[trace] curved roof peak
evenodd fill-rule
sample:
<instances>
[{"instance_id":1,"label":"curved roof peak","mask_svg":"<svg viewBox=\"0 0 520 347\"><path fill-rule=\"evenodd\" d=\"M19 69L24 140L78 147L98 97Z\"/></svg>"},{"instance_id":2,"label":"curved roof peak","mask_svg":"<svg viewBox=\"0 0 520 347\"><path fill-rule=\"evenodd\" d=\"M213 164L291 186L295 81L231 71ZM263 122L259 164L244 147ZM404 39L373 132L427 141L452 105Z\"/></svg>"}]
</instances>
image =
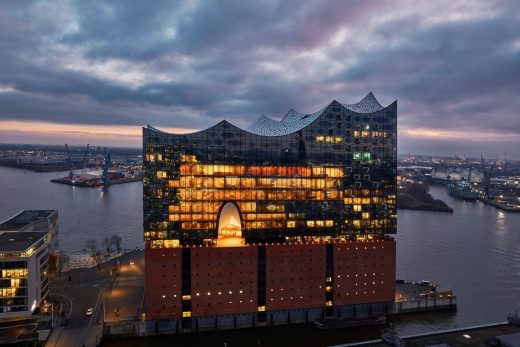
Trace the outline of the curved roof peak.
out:
<instances>
[{"instance_id":1,"label":"curved roof peak","mask_svg":"<svg viewBox=\"0 0 520 347\"><path fill-rule=\"evenodd\" d=\"M267 136L284 136L298 131L308 126L321 116L331 105L344 107L349 110L358 113L372 113L385 109L379 103L371 91L362 100L354 104L343 104L335 100L316 112L308 114L303 114L292 108L288 111L282 119L278 121L262 115L244 130L256 135ZM228 124L237 127L224 120L210 128L216 127L221 124ZM163 133L166 133L149 125L148 126L149 129Z\"/></svg>"},{"instance_id":2,"label":"curved roof peak","mask_svg":"<svg viewBox=\"0 0 520 347\"><path fill-rule=\"evenodd\" d=\"M280 121L274 120L263 115L262 115L245 130L258 135L269 136L280 136L290 134L302 129L310 124L315 120L332 104L336 103L352 111L359 113L370 113L379 111L383 109L371 91L362 100L354 104L343 104L334 100L328 105L315 113L309 114L303 114L291 108L287 113Z\"/></svg>"},{"instance_id":3,"label":"curved roof peak","mask_svg":"<svg viewBox=\"0 0 520 347\"><path fill-rule=\"evenodd\" d=\"M359 102L354 104L346 105L348 104L342 104L344 107L352 111L354 111L360 113L369 113L378 111L383 109L384 107L381 106L371 91Z\"/></svg>"}]
</instances>

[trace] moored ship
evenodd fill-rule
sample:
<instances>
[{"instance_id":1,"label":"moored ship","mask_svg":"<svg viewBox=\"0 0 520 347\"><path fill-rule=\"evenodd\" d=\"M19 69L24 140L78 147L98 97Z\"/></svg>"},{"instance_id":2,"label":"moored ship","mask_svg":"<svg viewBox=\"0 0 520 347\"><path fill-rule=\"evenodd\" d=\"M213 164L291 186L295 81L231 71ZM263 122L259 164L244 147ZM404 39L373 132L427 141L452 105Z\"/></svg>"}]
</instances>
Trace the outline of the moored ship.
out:
<instances>
[{"instance_id":1,"label":"moored ship","mask_svg":"<svg viewBox=\"0 0 520 347\"><path fill-rule=\"evenodd\" d=\"M376 315L360 318L353 317L341 318L328 318L315 320L314 324L318 329L322 330L326 330L344 328L356 327L378 325L382 325L386 324L386 315Z\"/></svg>"},{"instance_id":2,"label":"moored ship","mask_svg":"<svg viewBox=\"0 0 520 347\"><path fill-rule=\"evenodd\" d=\"M450 176L448 176L447 187L449 194L457 198L465 200L476 200L478 197L478 192L474 191L471 185L471 178L472 168L470 168L467 180L463 178L461 181L452 181Z\"/></svg>"},{"instance_id":3,"label":"moored ship","mask_svg":"<svg viewBox=\"0 0 520 347\"><path fill-rule=\"evenodd\" d=\"M478 194L472 188L470 183L464 180L463 181L457 182L450 182L447 186L449 194L457 198L465 200L475 200L478 198Z\"/></svg>"}]
</instances>

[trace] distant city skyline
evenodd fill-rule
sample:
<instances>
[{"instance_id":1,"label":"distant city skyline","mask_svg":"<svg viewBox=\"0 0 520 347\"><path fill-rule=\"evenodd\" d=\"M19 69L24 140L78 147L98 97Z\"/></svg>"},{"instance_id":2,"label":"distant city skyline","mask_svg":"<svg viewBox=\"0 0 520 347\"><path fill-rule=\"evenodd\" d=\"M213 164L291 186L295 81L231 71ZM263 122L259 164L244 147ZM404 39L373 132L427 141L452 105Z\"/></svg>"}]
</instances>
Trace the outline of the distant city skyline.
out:
<instances>
[{"instance_id":1,"label":"distant city skyline","mask_svg":"<svg viewBox=\"0 0 520 347\"><path fill-rule=\"evenodd\" d=\"M399 153L417 153L437 155L463 154L467 156L495 158L504 153L511 159L520 159L520 124L518 120L520 80L520 3L513 1L444 1L419 3L404 1L313 1L294 6L292 2L230 2L221 3L183 2L176 5L169 1L143 2L64 1L1 2L0 10L0 143L70 144L74 145L97 144L104 146L138 147L141 142L141 127L150 124L169 132L187 132L204 129L226 119L243 129L262 114L279 120L291 107L303 113L312 113L335 99L344 103L354 103L372 90L383 105L398 99L399 119Z\"/></svg>"}]
</instances>

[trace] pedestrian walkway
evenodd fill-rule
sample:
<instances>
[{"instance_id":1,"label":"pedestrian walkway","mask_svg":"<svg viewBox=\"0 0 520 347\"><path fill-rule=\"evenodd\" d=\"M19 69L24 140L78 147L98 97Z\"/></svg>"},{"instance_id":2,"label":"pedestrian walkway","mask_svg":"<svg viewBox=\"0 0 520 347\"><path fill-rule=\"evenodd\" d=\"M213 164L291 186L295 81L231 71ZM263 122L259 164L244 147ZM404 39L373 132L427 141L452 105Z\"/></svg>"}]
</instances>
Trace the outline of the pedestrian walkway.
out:
<instances>
[{"instance_id":1,"label":"pedestrian walkway","mask_svg":"<svg viewBox=\"0 0 520 347\"><path fill-rule=\"evenodd\" d=\"M76 346L95 347L99 345L101 338L102 331L101 325L87 328L67 329L59 328L55 328L46 342L44 347L63 347Z\"/></svg>"}]
</instances>

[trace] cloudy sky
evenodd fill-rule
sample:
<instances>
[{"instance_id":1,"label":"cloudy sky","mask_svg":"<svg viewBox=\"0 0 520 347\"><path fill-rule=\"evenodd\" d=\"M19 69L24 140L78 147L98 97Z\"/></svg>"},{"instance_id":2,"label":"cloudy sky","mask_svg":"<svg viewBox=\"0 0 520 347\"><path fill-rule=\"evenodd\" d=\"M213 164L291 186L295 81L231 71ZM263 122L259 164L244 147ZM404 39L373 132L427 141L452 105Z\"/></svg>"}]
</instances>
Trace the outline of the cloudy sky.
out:
<instances>
[{"instance_id":1,"label":"cloudy sky","mask_svg":"<svg viewBox=\"0 0 520 347\"><path fill-rule=\"evenodd\" d=\"M280 119L291 107L303 113L315 112L335 99L344 103L355 103L372 90L383 106L398 99L399 151L416 153L484 155L492 158L507 151L509 158L520 158L520 1L459 1L455 0L415 1L245 1L86 1L50 0L30 2L5 0L0 3L0 143L61 143L127 146L140 146L140 127L147 124L175 132L206 128L224 119L244 128L260 114Z\"/></svg>"}]
</instances>

